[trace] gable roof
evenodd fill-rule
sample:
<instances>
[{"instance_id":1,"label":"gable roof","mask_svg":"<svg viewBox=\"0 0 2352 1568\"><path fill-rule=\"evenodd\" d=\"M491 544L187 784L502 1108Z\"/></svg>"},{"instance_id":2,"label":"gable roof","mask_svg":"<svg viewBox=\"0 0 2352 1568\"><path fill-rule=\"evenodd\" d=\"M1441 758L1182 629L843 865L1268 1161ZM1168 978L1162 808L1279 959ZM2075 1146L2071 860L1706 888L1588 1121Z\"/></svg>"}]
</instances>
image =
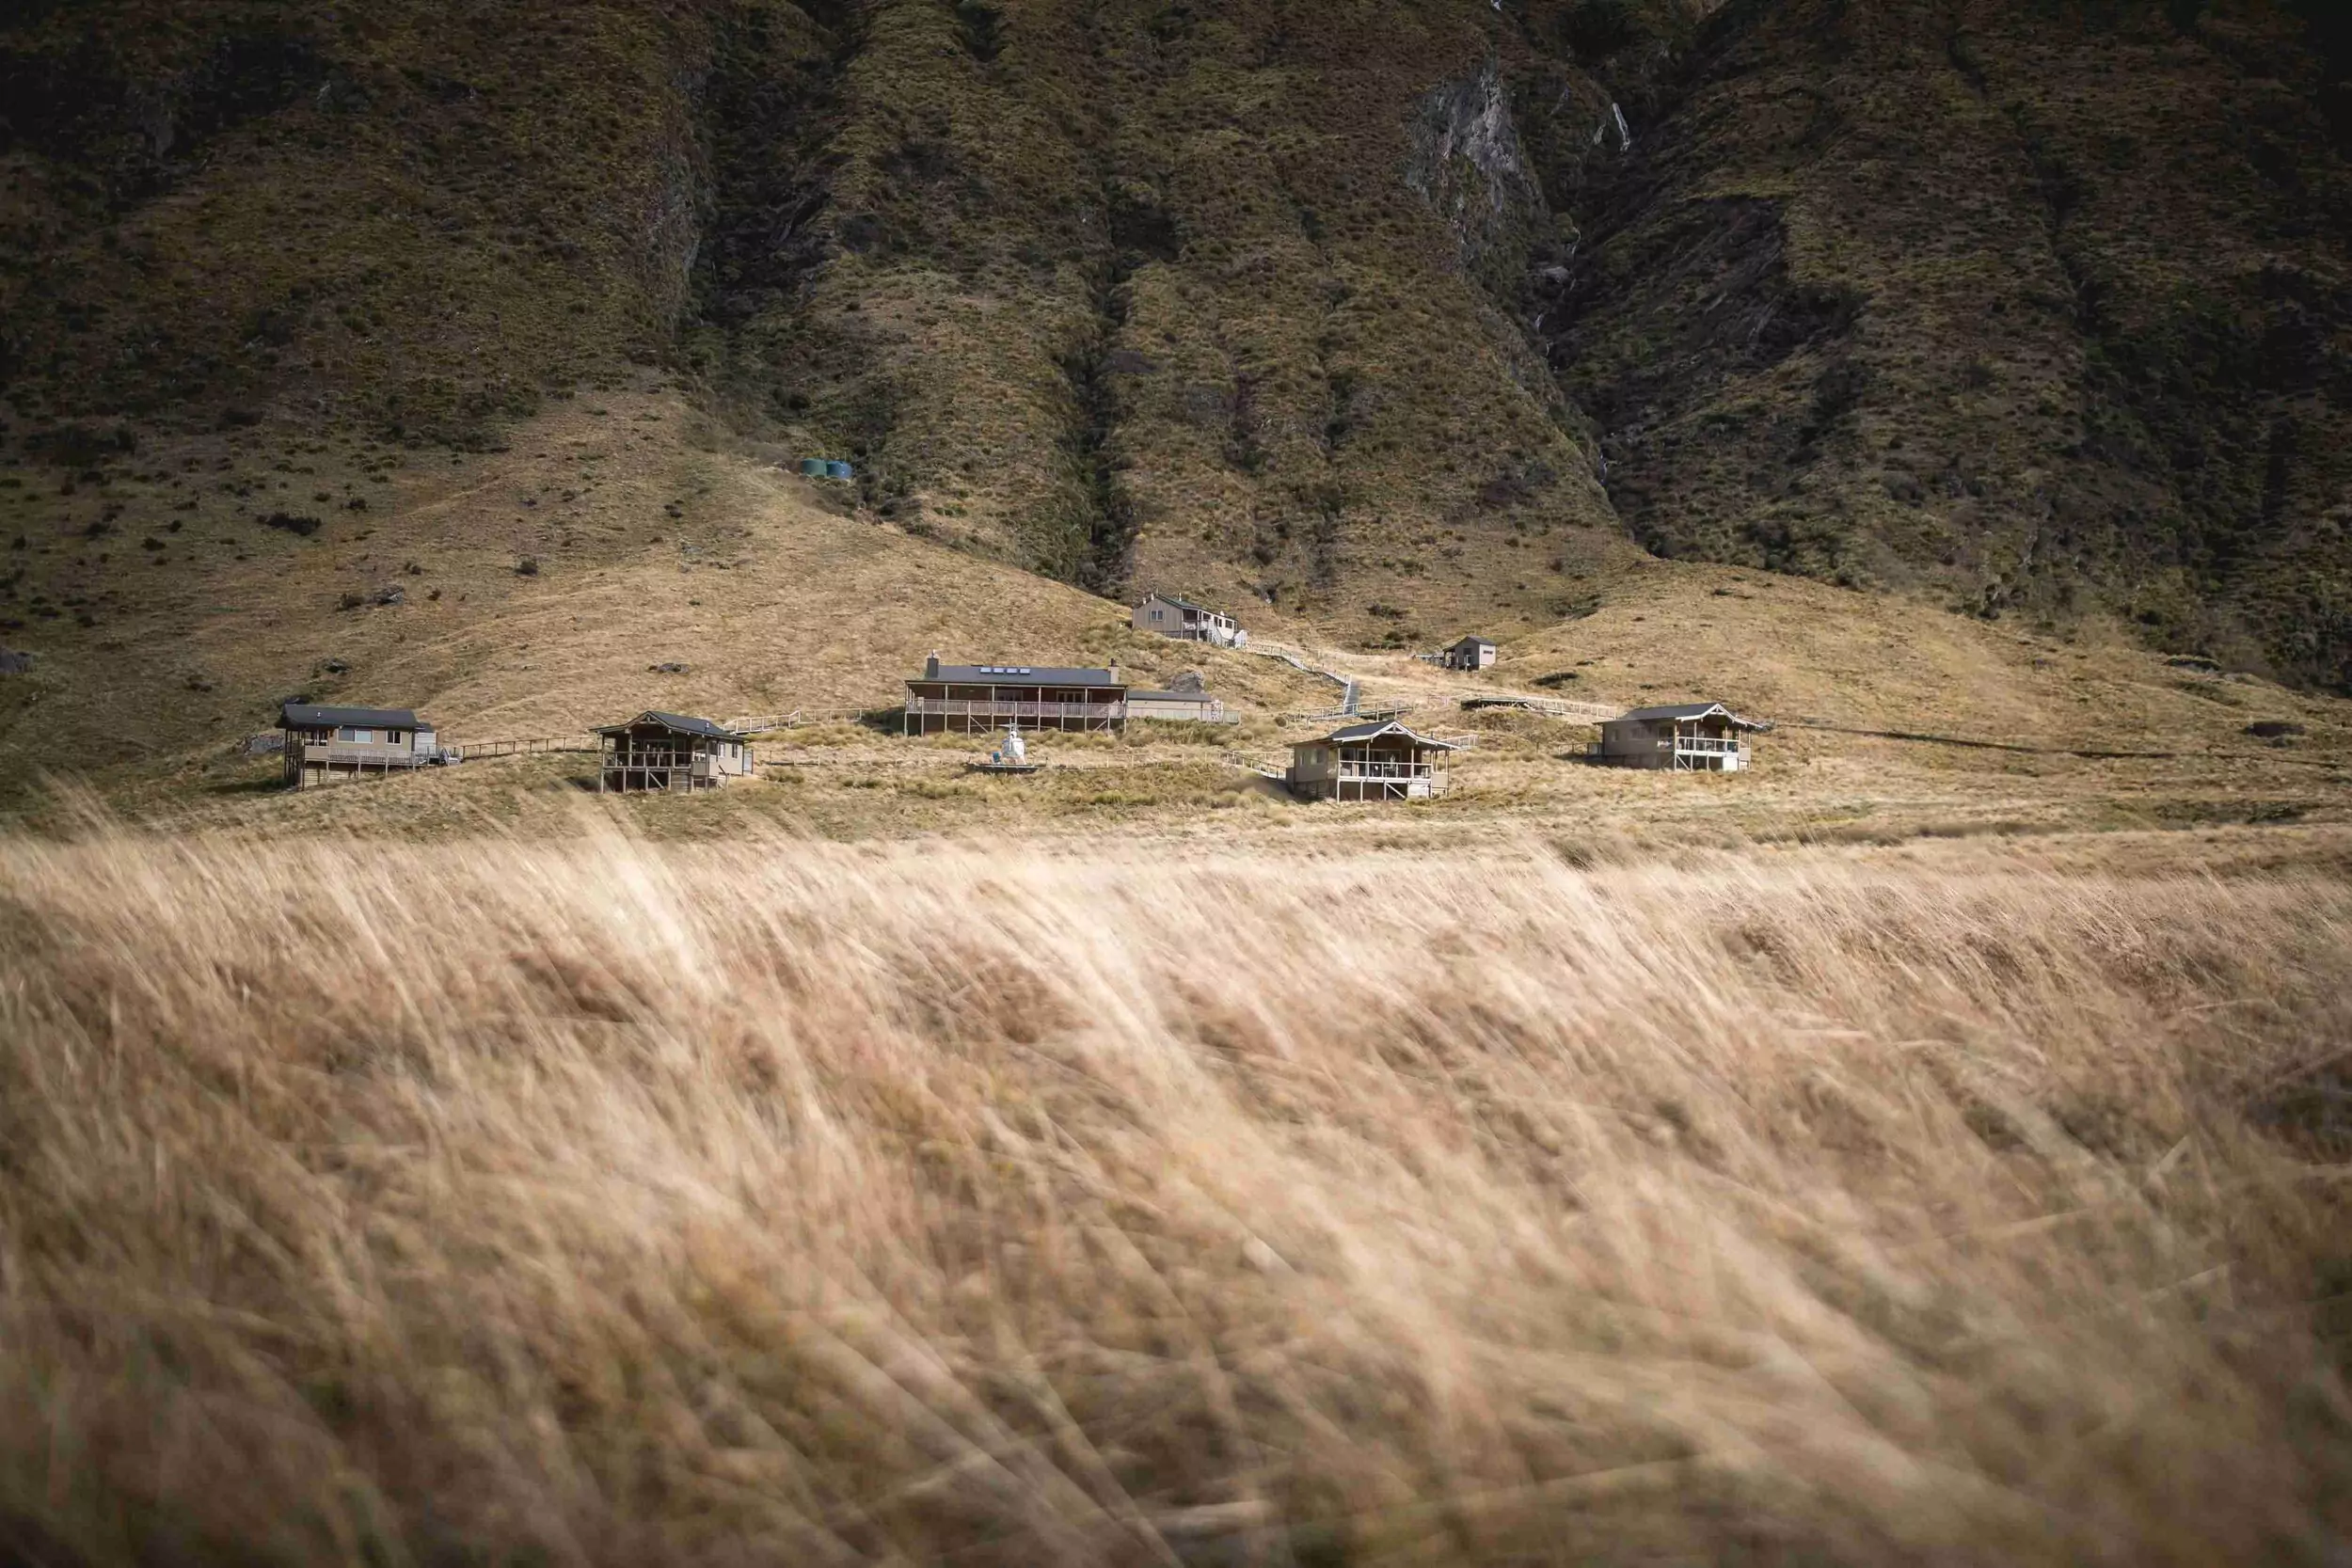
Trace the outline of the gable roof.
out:
<instances>
[{"instance_id":1,"label":"gable roof","mask_svg":"<svg viewBox=\"0 0 2352 1568\"><path fill-rule=\"evenodd\" d=\"M943 682L957 684L1022 687L1073 687L1124 689L1126 684L1110 669L1091 668L998 665L953 665L927 663L925 671L908 681Z\"/></svg>"},{"instance_id":2,"label":"gable roof","mask_svg":"<svg viewBox=\"0 0 2352 1568\"><path fill-rule=\"evenodd\" d=\"M745 738L743 734L724 728L706 719L648 710L631 720L619 723L597 728L595 734L616 736L637 727L648 725L686 735L738 742Z\"/></svg>"},{"instance_id":3,"label":"gable roof","mask_svg":"<svg viewBox=\"0 0 2352 1568\"><path fill-rule=\"evenodd\" d=\"M1390 734L1402 735L1419 746L1434 749L1451 750L1459 749L1457 743L1422 736L1395 720L1369 721L1343 727L1319 739L1298 742L1294 745L1350 744L1367 741Z\"/></svg>"},{"instance_id":4,"label":"gable roof","mask_svg":"<svg viewBox=\"0 0 2352 1568\"><path fill-rule=\"evenodd\" d=\"M1145 602L1155 600L1173 607L1197 612L1227 618L1223 612L1168 593L1153 592L1148 594Z\"/></svg>"},{"instance_id":5,"label":"gable roof","mask_svg":"<svg viewBox=\"0 0 2352 1568\"><path fill-rule=\"evenodd\" d=\"M292 729L327 728L346 726L374 728L432 728L429 723L421 724L413 710L326 705L288 702L281 705L280 727Z\"/></svg>"},{"instance_id":6,"label":"gable roof","mask_svg":"<svg viewBox=\"0 0 2352 1568\"><path fill-rule=\"evenodd\" d=\"M1720 714L1737 726L1746 728L1762 728L1757 722L1739 718L1719 702L1698 702L1676 705L1661 705L1629 710L1610 722L1672 721L1689 721Z\"/></svg>"},{"instance_id":7,"label":"gable roof","mask_svg":"<svg viewBox=\"0 0 2352 1568\"><path fill-rule=\"evenodd\" d=\"M1458 648L1467 645L1475 645L1486 647L1494 647L1498 645L1491 640L1472 633L1460 639L1451 647Z\"/></svg>"}]
</instances>

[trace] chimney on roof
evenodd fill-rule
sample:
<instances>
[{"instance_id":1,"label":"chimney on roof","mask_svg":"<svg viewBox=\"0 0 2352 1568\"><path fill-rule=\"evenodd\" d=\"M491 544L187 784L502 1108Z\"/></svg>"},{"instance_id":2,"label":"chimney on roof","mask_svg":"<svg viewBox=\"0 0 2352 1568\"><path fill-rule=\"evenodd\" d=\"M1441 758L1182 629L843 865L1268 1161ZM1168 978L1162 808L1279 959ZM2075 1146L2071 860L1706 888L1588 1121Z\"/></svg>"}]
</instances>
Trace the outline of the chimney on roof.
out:
<instances>
[{"instance_id":1,"label":"chimney on roof","mask_svg":"<svg viewBox=\"0 0 2352 1568\"><path fill-rule=\"evenodd\" d=\"M940 665L939 657L935 650L928 657L925 670L926 679L938 679Z\"/></svg>"}]
</instances>

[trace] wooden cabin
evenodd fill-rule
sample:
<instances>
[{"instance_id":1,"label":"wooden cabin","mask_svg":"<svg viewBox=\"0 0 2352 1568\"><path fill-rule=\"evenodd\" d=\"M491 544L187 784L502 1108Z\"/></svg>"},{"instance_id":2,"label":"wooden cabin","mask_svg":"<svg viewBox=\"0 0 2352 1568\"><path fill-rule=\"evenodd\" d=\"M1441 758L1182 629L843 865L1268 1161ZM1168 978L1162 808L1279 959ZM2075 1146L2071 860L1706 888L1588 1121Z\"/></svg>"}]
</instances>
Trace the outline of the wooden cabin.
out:
<instances>
[{"instance_id":1,"label":"wooden cabin","mask_svg":"<svg viewBox=\"0 0 2352 1568\"><path fill-rule=\"evenodd\" d=\"M1126 722L1128 688L1114 666L1107 669L996 665L946 665L933 654L920 675L909 678L901 732L907 735L991 732L1013 725L1023 730L1120 731Z\"/></svg>"},{"instance_id":2,"label":"wooden cabin","mask_svg":"<svg viewBox=\"0 0 2352 1568\"><path fill-rule=\"evenodd\" d=\"M1445 794L1447 779L1437 764L1446 752L1458 749L1455 743L1419 735L1395 720L1346 726L1318 739L1295 743L1286 781L1293 793L1307 800L1381 800L1429 799Z\"/></svg>"},{"instance_id":3,"label":"wooden cabin","mask_svg":"<svg viewBox=\"0 0 2352 1568\"><path fill-rule=\"evenodd\" d=\"M1173 595L1153 593L1136 605L1130 623L1135 630L1152 632L1182 640L1202 641L1224 647L1247 646L1248 637L1232 617Z\"/></svg>"},{"instance_id":4,"label":"wooden cabin","mask_svg":"<svg viewBox=\"0 0 2352 1568\"><path fill-rule=\"evenodd\" d=\"M700 718L647 710L630 721L596 729L602 751L598 792L656 790L691 792L755 776L755 753L746 736Z\"/></svg>"},{"instance_id":5,"label":"wooden cabin","mask_svg":"<svg viewBox=\"0 0 2352 1568\"><path fill-rule=\"evenodd\" d=\"M1720 703L1705 702L1641 707L1601 723L1601 737L1591 752L1596 760L1612 766L1678 770L1738 771L1751 765L1746 735L1770 726L1738 717Z\"/></svg>"},{"instance_id":6,"label":"wooden cabin","mask_svg":"<svg viewBox=\"0 0 2352 1568\"><path fill-rule=\"evenodd\" d=\"M281 705L283 781L292 788L378 777L454 760L454 754L439 745L436 727L411 711L287 703Z\"/></svg>"},{"instance_id":7,"label":"wooden cabin","mask_svg":"<svg viewBox=\"0 0 2352 1568\"><path fill-rule=\"evenodd\" d=\"M1443 651L1438 661L1445 667L1477 672L1492 667L1498 659L1497 644L1487 639L1473 635L1465 637Z\"/></svg>"}]
</instances>

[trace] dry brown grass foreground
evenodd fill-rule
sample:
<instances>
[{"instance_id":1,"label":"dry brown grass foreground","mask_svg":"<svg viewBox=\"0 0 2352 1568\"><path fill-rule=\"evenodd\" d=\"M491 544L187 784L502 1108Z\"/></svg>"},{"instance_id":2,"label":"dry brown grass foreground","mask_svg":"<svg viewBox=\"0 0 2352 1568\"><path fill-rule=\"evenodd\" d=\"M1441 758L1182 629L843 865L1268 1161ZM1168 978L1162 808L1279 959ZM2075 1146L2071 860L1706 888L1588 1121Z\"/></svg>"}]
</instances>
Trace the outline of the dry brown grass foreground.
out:
<instances>
[{"instance_id":1,"label":"dry brown grass foreground","mask_svg":"<svg viewBox=\"0 0 2352 1568\"><path fill-rule=\"evenodd\" d=\"M1576 869L1549 855L1003 859L974 848L656 847L606 836L565 846L167 842L0 842L0 1559L43 1561L709 1563L937 1560L1009 1563L1728 1560L2184 1563L2335 1560L2352 1520L2352 1414L2327 1298L2348 1289L2341 1053L2352 1018L2352 889L2328 880L2063 878L2000 862L1901 873L1812 852Z\"/></svg>"}]
</instances>

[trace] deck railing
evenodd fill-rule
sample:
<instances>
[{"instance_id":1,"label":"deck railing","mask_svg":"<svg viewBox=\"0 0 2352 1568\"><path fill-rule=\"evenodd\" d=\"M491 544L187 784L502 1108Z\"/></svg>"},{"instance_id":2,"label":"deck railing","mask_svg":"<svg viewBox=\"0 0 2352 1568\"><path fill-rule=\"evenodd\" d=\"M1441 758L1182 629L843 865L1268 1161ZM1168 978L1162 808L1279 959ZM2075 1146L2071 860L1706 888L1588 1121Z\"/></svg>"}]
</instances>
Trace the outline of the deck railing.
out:
<instances>
[{"instance_id":1,"label":"deck railing","mask_svg":"<svg viewBox=\"0 0 2352 1568\"><path fill-rule=\"evenodd\" d=\"M604 766L619 768L669 769L689 768L706 759L691 752L646 748L643 749L606 749L601 753Z\"/></svg>"},{"instance_id":2,"label":"deck railing","mask_svg":"<svg viewBox=\"0 0 2352 1568\"><path fill-rule=\"evenodd\" d=\"M611 789L628 790L695 789L712 785L729 778L755 776L750 747L739 767L731 767L714 754L679 750L608 747L601 754L598 787L600 792Z\"/></svg>"},{"instance_id":3,"label":"deck railing","mask_svg":"<svg viewBox=\"0 0 2352 1568\"><path fill-rule=\"evenodd\" d=\"M1739 754L1747 752L1746 742L1736 738L1722 738L1700 736L1677 736L1674 743L1676 752L1686 754L1719 755Z\"/></svg>"},{"instance_id":4,"label":"deck railing","mask_svg":"<svg viewBox=\"0 0 2352 1568\"><path fill-rule=\"evenodd\" d=\"M1332 782L1334 792L1343 793L1350 784L1359 789L1400 790L1408 796L1424 795L1434 798L1447 793L1448 777L1445 771L1425 765L1373 764L1342 764Z\"/></svg>"},{"instance_id":5,"label":"deck railing","mask_svg":"<svg viewBox=\"0 0 2352 1568\"><path fill-rule=\"evenodd\" d=\"M956 718L1114 721L1125 718L1124 700L1090 703L996 700L937 699L910 697L904 706L909 718L940 717Z\"/></svg>"},{"instance_id":6,"label":"deck railing","mask_svg":"<svg viewBox=\"0 0 2352 1568\"><path fill-rule=\"evenodd\" d=\"M1192 623L1169 630L1166 634L1178 640L1206 642L1224 647L1234 647L1242 635L1237 626L1228 624L1220 626L1208 623Z\"/></svg>"},{"instance_id":7,"label":"deck railing","mask_svg":"<svg viewBox=\"0 0 2352 1568\"><path fill-rule=\"evenodd\" d=\"M406 746L349 742L307 742L302 749L302 761L307 766L358 766L391 768L425 766L434 760L437 753L431 751L418 752Z\"/></svg>"},{"instance_id":8,"label":"deck railing","mask_svg":"<svg viewBox=\"0 0 2352 1568\"><path fill-rule=\"evenodd\" d=\"M601 751L601 765L609 769L693 770L698 776L735 772L749 773L755 760L754 747L746 745L739 762L731 768L726 760L710 752L654 747L640 748L608 747Z\"/></svg>"},{"instance_id":9,"label":"deck railing","mask_svg":"<svg viewBox=\"0 0 2352 1568\"><path fill-rule=\"evenodd\" d=\"M591 734L578 736L470 740L448 750L469 759L561 752L591 752L599 750L598 736Z\"/></svg>"},{"instance_id":10,"label":"deck railing","mask_svg":"<svg viewBox=\"0 0 2352 1568\"><path fill-rule=\"evenodd\" d=\"M1342 782L1377 782L1428 779L1439 776L1438 770L1429 764L1391 763L1341 761L1337 777Z\"/></svg>"}]
</instances>

